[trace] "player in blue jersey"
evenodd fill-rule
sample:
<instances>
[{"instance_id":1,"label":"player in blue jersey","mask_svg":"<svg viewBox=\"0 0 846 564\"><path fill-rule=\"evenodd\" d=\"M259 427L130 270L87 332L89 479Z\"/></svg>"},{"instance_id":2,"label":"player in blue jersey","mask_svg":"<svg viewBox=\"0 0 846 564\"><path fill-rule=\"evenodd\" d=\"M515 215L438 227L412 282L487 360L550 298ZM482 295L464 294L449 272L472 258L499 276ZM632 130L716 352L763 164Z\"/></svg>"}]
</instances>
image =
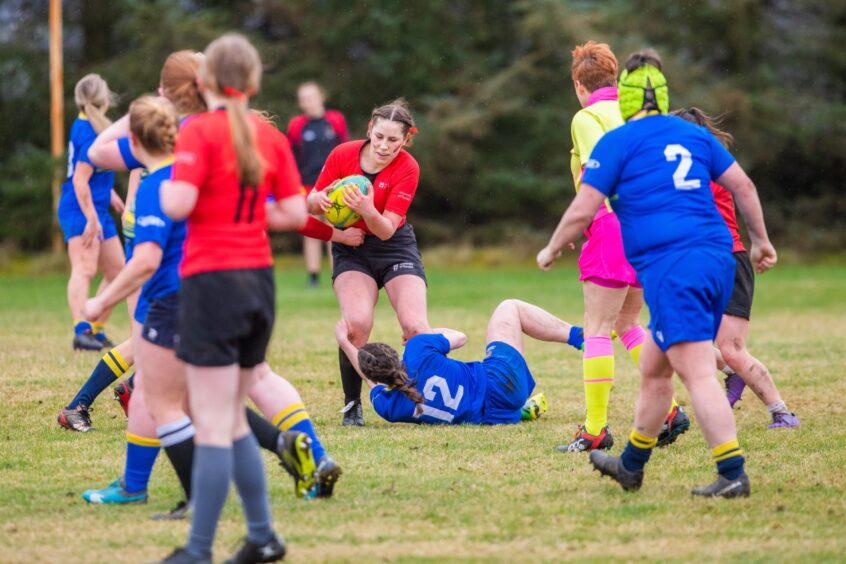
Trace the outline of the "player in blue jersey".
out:
<instances>
[{"instance_id":1,"label":"player in blue jersey","mask_svg":"<svg viewBox=\"0 0 846 564\"><path fill-rule=\"evenodd\" d=\"M491 316L487 329L486 357L482 361L464 362L448 358L449 352L467 343L467 336L453 329L437 329L417 335L408 340L401 361L395 349L384 343L367 343L359 349L349 340L349 328L343 319L336 326L336 340L360 375L371 388L370 396L375 412L388 422L402 422L424 424L507 424L520 422L526 405L535 387L535 382L523 356L523 334L541 341L567 343L580 351L583 341L582 328L570 325L538 307L519 300L509 299L500 303ZM545 411L545 399L535 396L535 400Z\"/></svg>"},{"instance_id":2,"label":"player in blue jersey","mask_svg":"<svg viewBox=\"0 0 846 564\"><path fill-rule=\"evenodd\" d=\"M75 85L75 100L80 113L71 128L68 150L68 168L58 208L58 220L68 247L71 270L67 290L68 305L74 321L73 348L79 350L99 350L105 346L114 346L106 337L103 327L109 312L104 312L102 317L89 322L82 319L81 310L89 294L91 283L98 270L103 272L106 285L115 277L123 264L123 254L114 223L109 212L110 205L119 212L123 212L123 202L113 189L114 173L94 167L88 155L88 150L98 133L110 125L106 114L114 96L100 75L88 74Z\"/></svg>"},{"instance_id":3,"label":"player in blue jersey","mask_svg":"<svg viewBox=\"0 0 846 564\"><path fill-rule=\"evenodd\" d=\"M580 191L564 215L548 246L537 255L540 268L548 269L566 245L576 239L607 197L621 222L625 255L637 272L651 316L650 329L641 357L641 387L635 415L635 427L620 458L594 450L589 460L604 475L610 476L628 490L640 489L644 468L655 445L672 398L672 373L677 372L691 395L694 410L716 463L719 476L712 484L692 490L693 495L726 497L749 496L750 487L737 437L733 414L714 375L716 368L712 344L733 289L735 268L731 236L716 207L709 186L712 179L733 193L748 225L752 246L750 259L760 273L776 265L776 252L769 240L755 186L727 150L706 130L667 113L669 108L668 88L657 55L652 51L633 54L619 80L620 110L626 124L605 134L590 155Z\"/></svg>"}]
</instances>

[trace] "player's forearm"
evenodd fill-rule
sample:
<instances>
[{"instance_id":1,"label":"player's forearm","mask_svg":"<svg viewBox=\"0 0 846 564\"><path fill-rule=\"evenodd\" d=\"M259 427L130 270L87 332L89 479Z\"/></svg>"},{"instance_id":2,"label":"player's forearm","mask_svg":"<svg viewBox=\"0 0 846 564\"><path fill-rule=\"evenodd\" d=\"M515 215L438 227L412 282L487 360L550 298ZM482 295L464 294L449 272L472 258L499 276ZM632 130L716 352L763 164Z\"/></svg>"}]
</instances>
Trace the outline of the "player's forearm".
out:
<instances>
[{"instance_id":1,"label":"player's forearm","mask_svg":"<svg viewBox=\"0 0 846 564\"><path fill-rule=\"evenodd\" d=\"M150 279L157 269L157 266L137 257L133 256L130 260L103 292L100 297L105 308L110 308L126 298L144 285Z\"/></svg>"},{"instance_id":2,"label":"player's forearm","mask_svg":"<svg viewBox=\"0 0 846 564\"><path fill-rule=\"evenodd\" d=\"M562 217L558 225L552 235L548 244L549 249L556 253L560 251L570 243L574 242L589 224L593 215L582 210L576 209L571 205Z\"/></svg>"},{"instance_id":3,"label":"player's forearm","mask_svg":"<svg viewBox=\"0 0 846 564\"><path fill-rule=\"evenodd\" d=\"M112 124L97 137L89 149L88 154L89 158L96 166L113 170L125 170L126 166L117 144L118 139L129 136L129 115L127 114Z\"/></svg>"},{"instance_id":4,"label":"player's forearm","mask_svg":"<svg viewBox=\"0 0 846 564\"><path fill-rule=\"evenodd\" d=\"M736 190L734 194L737 204L746 223L749 234L753 244L758 244L769 241L762 208L754 183L749 179L743 186Z\"/></svg>"},{"instance_id":5,"label":"player's forearm","mask_svg":"<svg viewBox=\"0 0 846 564\"><path fill-rule=\"evenodd\" d=\"M383 241L391 238L394 234L396 230L396 225L392 220L375 211L362 217L371 233Z\"/></svg>"},{"instance_id":6,"label":"player's forearm","mask_svg":"<svg viewBox=\"0 0 846 564\"><path fill-rule=\"evenodd\" d=\"M80 180L74 179L73 184L76 197L81 210L87 219L90 221L97 219L97 212L94 205L89 184L87 180Z\"/></svg>"},{"instance_id":7,"label":"player's forearm","mask_svg":"<svg viewBox=\"0 0 846 564\"><path fill-rule=\"evenodd\" d=\"M306 211L305 199L300 196L295 196L267 205L267 224L269 229L280 231L295 231L304 228L307 222L308 215Z\"/></svg>"}]
</instances>

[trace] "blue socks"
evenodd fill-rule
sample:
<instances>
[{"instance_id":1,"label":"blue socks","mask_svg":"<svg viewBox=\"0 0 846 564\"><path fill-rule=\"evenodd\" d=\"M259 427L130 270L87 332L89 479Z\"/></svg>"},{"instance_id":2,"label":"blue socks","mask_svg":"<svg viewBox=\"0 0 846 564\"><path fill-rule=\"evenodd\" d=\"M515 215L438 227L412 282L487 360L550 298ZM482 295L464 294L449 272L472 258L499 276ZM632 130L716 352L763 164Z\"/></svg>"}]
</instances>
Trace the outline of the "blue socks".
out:
<instances>
[{"instance_id":1,"label":"blue socks","mask_svg":"<svg viewBox=\"0 0 846 564\"><path fill-rule=\"evenodd\" d=\"M155 461L160 449L159 440L143 437L127 432L127 446L124 476L124 488L127 493L137 493L146 491L149 480Z\"/></svg>"},{"instance_id":2,"label":"blue socks","mask_svg":"<svg viewBox=\"0 0 846 564\"><path fill-rule=\"evenodd\" d=\"M95 367L88 379L67 407L68 409L72 409L81 403L90 407L98 395L117 379L121 377L129 368L128 364L122 357L116 347L105 354Z\"/></svg>"},{"instance_id":3,"label":"blue socks","mask_svg":"<svg viewBox=\"0 0 846 564\"><path fill-rule=\"evenodd\" d=\"M657 443L657 438L652 438L642 435L633 429L621 457L622 465L627 470L631 472L637 472L642 471L649 459L652 451Z\"/></svg>"},{"instance_id":4,"label":"blue socks","mask_svg":"<svg viewBox=\"0 0 846 564\"><path fill-rule=\"evenodd\" d=\"M577 350L583 350L584 344L584 334L583 327L575 326L571 326L567 343L568 344Z\"/></svg>"},{"instance_id":5,"label":"blue socks","mask_svg":"<svg viewBox=\"0 0 846 564\"><path fill-rule=\"evenodd\" d=\"M304 432L310 437L312 444L311 445L315 461L319 463L319 462L326 454L325 450L317 436L311 420L307 418L291 426L289 430L293 431Z\"/></svg>"},{"instance_id":6,"label":"blue socks","mask_svg":"<svg viewBox=\"0 0 846 564\"><path fill-rule=\"evenodd\" d=\"M93 332L92 326L89 322L85 321L80 321L75 323L74 330L75 335L79 335L88 332Z\"/></svg>"},{"instance_id":7,"label":"blue socks","mask_svg":"<svg viewBox=\"0 0 846 564\"><path fill-rule=\"evenodd\" d=\"M273 425L282 431L295 431L307 433L312 442L312 448L315 461L319 463L320 459L326 455L325 450L316 434L315 430L303 403L299 402L288 405L273 417L272 421Z\"/></svg>"}]
</instances>

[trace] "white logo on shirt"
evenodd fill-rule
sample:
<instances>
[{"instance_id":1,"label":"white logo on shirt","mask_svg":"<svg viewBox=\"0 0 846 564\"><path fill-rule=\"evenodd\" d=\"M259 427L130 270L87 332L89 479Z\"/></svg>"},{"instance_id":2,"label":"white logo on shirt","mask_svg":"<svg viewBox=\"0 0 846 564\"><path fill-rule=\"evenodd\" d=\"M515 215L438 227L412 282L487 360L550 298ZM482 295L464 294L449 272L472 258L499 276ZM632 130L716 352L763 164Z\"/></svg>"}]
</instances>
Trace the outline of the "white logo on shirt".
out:
<instances>
[{"instance_id":1,"label":"white logo on shirt","mask_svg":"<svg viewBox=\"0 0 846 564\"><path fill-rule=\"evenodd\" d=\"M594 159L590 159L585 163L584 168L587 169L596 169L600 168L600 162Z\"/></svg>"},{"instance_id":2,"label":"white logo on shirt","mask_svg":"<svg viewBox=\"0 0 846 564\"><path fill-rule=\"evenodd\" d=\"M382 181L381 181L377 184L377 188L383 189L387 188L388 184L386 182Z\"/></svg>"},{"instance_id":3,"label":"white logo on shirt","mask_svg":"<svg viewBox=\"0 0 846 564\"><path fill-rule=\"evenodd\" d=\"M196 157L194 153L187 151L180 151L175 154L175 162L182 164L189 165L193 165L196 161Z\"/></svg>"},{"instance_id":4,"label":"white logo on shirt","mask_svg":"<svg viewBox=\"0 0 846 564\"><path fill-rule=\"evenodd\" d=\"M165 222L160 218L156 216L142 216L137 218L136 219L136 225L143 227L148 227L150 226L162 228L165 227Z\"/></svg>"}]
</instances>

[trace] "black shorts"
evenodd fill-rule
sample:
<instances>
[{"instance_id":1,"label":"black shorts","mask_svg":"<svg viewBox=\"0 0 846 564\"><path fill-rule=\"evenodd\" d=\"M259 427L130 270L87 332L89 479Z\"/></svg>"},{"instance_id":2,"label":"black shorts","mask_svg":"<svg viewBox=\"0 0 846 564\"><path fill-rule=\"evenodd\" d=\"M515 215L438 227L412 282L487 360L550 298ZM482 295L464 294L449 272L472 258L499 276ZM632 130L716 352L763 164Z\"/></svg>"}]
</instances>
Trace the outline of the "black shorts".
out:
<instances>
[{"instance_id":1,"label":"black shorts","mask_svg":"<svg viewBox=\"0 0 846 564\"><path fill-rule=\"evenodd\" d=\"M175 292L162 298L155 300L150 304L141 335L148 342L167 349L175 349L179 341L179 336L177 332L179 308L179 293Z\"/></svg>"},{"instance_id":2,"label":"black shorts","mask_svg":"<svg viewBox=\"0 0 846 564\"><path fill-rule=\"evenodd\" d=\"M217 367L237 364L243 368L251 368L264 361L275 318L275 286L271 268L215 271L194 275L183 279L180 294L178 326L180 338L176 349L178 358L194 366Z\"/></svg>"},{"instance_id":3,"label":"black shorts","mask_svg":"<svg viewBox=\"0 0 846 564\"><path fill-rule=\"evenodd\" d=\"M333 281L341 274L348 271L355 271L363 273L374 279L380 289L392 279L401 275L415 275L426 281L424 268L412 226L407 223L398 229L390 239L384 241L373 235L366 235L363 244L357 248L337 243L332 243L333 269L332 277Z\"/></svg>"},{"instance_id":4,"label":"black shorts","mask_svg":"<svg viewBox=\"0 0 846 564\"><path fill-rule=\"evenodd\" d=\"M745 251L735 252L736 269L735 278L732 295L725 311L725 314L750 320L754 291L755 274L750 259Z\"/></svg>"}]
</instances>

